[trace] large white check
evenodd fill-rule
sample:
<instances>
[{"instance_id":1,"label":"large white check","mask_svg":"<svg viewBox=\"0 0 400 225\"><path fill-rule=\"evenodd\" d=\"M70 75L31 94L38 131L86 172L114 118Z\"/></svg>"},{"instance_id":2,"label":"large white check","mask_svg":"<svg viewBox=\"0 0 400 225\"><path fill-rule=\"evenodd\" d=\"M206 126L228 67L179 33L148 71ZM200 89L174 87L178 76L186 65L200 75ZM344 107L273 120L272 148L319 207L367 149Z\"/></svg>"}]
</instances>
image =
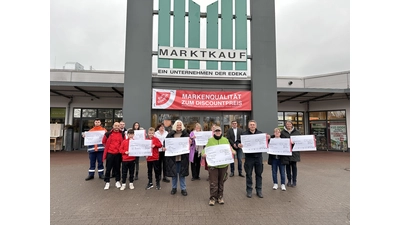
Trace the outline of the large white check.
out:
<instances>
[{"instance_id":1,"label":"large white check","mask_svg":"<svg viewBox=\"0 0 400 225\"><path fill-rule=\"evenodd\" d=\"M151 146L152 144L152 140L138 140L134 139L136 140L130 140L129 143L129 156L151 156L152 154L152 150Z\"/></svg>"},{"instance_id":2,"label":"large white check","mask_svg":"<svg viewBox=\"0 0 400 225\"><path fill-rule=\"evenodd\" d=\"M93 145L98 144L102 144L102 139L105 133L105 131L91 131L89 132L85 132L84 145L85 146Z\"/></svg>"},{"instance_id":3,"label":"large white check","mask_svg":"<svg viewBox=\"0 0 400 225\"><path fill-rule=\"evenodd\" d=\"M202 131L198 132L194 131L194 135L196 136L195 141L196 142L196 146L203 146L207 144L208 140L208 139L212 137L212 131Z\"/></svg>"},{"instance_id":4,"label":"large white check","mask_svg":"<svg viewBox=\"0 0 400 225\"><path fill-rule=\"evenodd\" d=\"M234 162L233 157L231 150L231 146L228 144L223 144L219 145L211 146L205 148L206 159L208 166L216 166L233 163Z\"/></svg>"},{"instance_id":5,"label":"large white check","mask_svg":"<svg viewBox=\"0 0 400 225\"><path fill-rule=\"evenodd\" d=\"M284 155L291 156L292 154L291 140L288 138L272 138L270 141L268 146L269 146L268 154L277 155Z\"/></svg>"},{"instance_id":6,"label":"large white check","mask_svg":"<svg viewBox=\"0 0 400 225\"><path fill-rule=\"evenodd\" d=\"M166 148L165 152L165 156L175 156L189 153L189 137L181 137L177 138L166 138L165 141L165 148Z\"/></svg>"},{"instance_id":7,"label":"large white check","mask_svg":"<svg viewBox=\"0 0 400 225\"><path fill-rule=\"evenodd\" d=\"M241 143L243 146L242 151L243 149L243 153L251 153L268 152L268 144L267 140L266 133L260 133L262 134L242 135L241 136Z\"/></svg>"},{"instance_id":8,"label":"large white check","mask_svg":"<svg viewBox=\"0 0 400 225\"><path fill-rule=\"evenodd\" d=\"M293 151L315 151L316 149L315 135L296 135L291 137L292 142L293 140L294 146L292 150Z\"/></svg>"}]
</instances>

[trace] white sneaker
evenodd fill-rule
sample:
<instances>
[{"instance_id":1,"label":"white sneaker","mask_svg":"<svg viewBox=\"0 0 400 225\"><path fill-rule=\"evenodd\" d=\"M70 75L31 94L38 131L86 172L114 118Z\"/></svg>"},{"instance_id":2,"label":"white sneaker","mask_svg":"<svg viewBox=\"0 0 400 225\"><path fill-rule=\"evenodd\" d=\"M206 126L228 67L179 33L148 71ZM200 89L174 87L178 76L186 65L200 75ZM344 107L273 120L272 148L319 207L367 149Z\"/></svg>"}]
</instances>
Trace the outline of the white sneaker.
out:
<instances>
[{"instance_id":1,"label":"white sneaker","mask_svg":"<svg viewBox=\"0 0 400 225\"><path fill-rule=\"evenodd\" d=\"M126 186L126 185L127 184L123 183L120 189L121 191L124 190L125 190Z\"/></svg>"},{"instance_id":2,"label":"white sneaker","mask_svg":"<svg viewBox=\"0 0 400 225\"><path fill-rule=\"evenodd\" d=\"M117 188L121 188L121 184L118 180L115 185L116 185Z\"/></svg>"},{"instance_id":3,"label":"white sneaker","mask_svg":"<svg viewBox=\"0 0 400 225\"><path fill-rule=\"evenodd\" d=\"M134 187L133 183L129 183L129 187L130 189L134 189Z\"/></svg>"},{"instance_id":4,"label":"white sneaker","mask_svg":"<svg viewBox=\"0 0 400 225\"><path fill-rule=\"evenodd\" d=\"M285 184L282 184L281 187L282 191L286 191L286 189Z\"/></svg>"},{"instance_id":5,"label":"white sneaker","mask_svg":"<svg viewBox=\"0 0 400 225\"><path fill-rule=\"evenodd\" d=\"M110 184L111 183L107 182L105 184L104 190L108 190L110 186Z\"/></svg>"},{"instance_id":6,"label":"white sneaker","mask_svg":"<svg viewBox=\"0 0 400 225\"><path fill-rule=\"evenodd\" d=\"M273 189L276 190L278 189L278 184L275 183L273 186Z\"/></svg>"}]
</instances>

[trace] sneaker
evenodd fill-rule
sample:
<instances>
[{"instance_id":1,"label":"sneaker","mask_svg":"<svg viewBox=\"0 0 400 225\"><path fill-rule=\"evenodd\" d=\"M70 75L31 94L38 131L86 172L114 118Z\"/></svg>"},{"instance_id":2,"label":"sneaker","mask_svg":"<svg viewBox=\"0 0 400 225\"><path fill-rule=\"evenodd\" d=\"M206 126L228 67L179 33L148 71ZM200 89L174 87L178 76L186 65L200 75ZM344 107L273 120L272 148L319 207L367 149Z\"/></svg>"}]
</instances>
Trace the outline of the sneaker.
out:
<instances>
[{"instance_id":1,"label":"sneaker","mask_svg":"<svg viewBox=\"0 0 400 225\"><path fill-rule=\"evenodd\" d=\"M165 177L161 180L164 182L169 183L171 181L167 178Z\"/></svg>"},{"instance_id":2,"label":"sneaker","mask_svg":"<svg viewBox=\"0 0 400 225\"><path fill-rule=\"evenodd\" d=\"M276 190L278 189L278 184L275 183L273 186L273 189Z\"/></svg>"},{"instance_id":3,"label":"sneaker","mask_svg":"<svg viewBox=\"0 0 400 225\"><path fill-rule=\"evenodd\" d=\"M291 187L292 185L293 184L289 181L287 184L288 187Z\"/></svg>"},{"instance_id":4,"label":"sneaker","mask_svg":"<svg viewBox=\"0 0 400 225\"><path fill-rule=\"evenodd\" d=\"M221 196L218 200L219 205L220 204L224 204L224 201L222 197Z\"/></svg>"},{"instance_id":5,"label":"sneaker","mask_svg":"<svg viewBox=\"0 0 400 225\"><path fill-rule=\"evenodd\" d=\"M133 183L129 183L129 187L130 189L134 189L134 187Z\"/></svg>"},{"instance_id":6,"label":"sneaker","mask_svg":"<svg viewBox=\"0 0 400 225\"><path fill-rule=\"evenodd\" d=\"M286 189L285 184L282 184L281 187L282 191L286 191Z\"/></svg>"},{"instance_id":7,"label":"sneaker","mask_svg":"<svg viewBox=\"0 0 400 225\"><path fill-rule=\"evenodd\" d=\"M157 185L156 183L156 189L159 190L161 189L159 182Z\"/></svg>"},{"instance_id":8,"label":"sneaker","mask_svg":"<svg viewBox=\"0 0 400 225\"><path fill-rule=\"evenodd\" d=\"M154 188L153 183L148 183L146 187L147 190L153 188L153 186Z\"/></svg>"},{"instance_id":9,"label":"sneaker","mask_svg":"<svg viewBox=\"0 0 400 225\"><path fill-rule=\"evenodd\" d=\"M89 176L85 178L85 182L86 181L94 179L94 176Z\"/></svg>"},{"instance_id":10,"label":"sneaker","mask_svg":"<svg viewBox=\"0 0 400 225\"><path fill-rule=\"evenodd\" d=\"M296 183L295 180L292 184L292 187L296 187Z\"/></svg>"},{"instance_id":11,"label":"sneaker","mask_svg":"<svg viewBox=\"0 0 400 225\"><path fill-rule=\"evenodd\" d=\"M215 200L213 197L211 200L210 198L209 204L210 206L214 206L215 204Z\"/></svg>"},{"instance_id":12,"label":"sneaker","mask_svg":"<svg viewBox=\"0 0 400 225\"><path fill-rule=\"evenodd\" d=\"M121 184L118 180L115 185L116 185L116 188L121 188Z\"/></svg>"},{"instance_id":13,"label":"sneaker","mask_svg":"<svg viewBox=\"0 0 400 225\"><path fill-rule=\"evenodd\" d=\"M108 190L110 186L110 184L111 183L107 182L105 184L104 190Z\"/></svg>"},{"instance_id":14,"label":"sneaker","mask_svg":"<svg viewBox=\"0 0 400 225\"><path fill-rule=\"evenodd\" d=\"M176 188L172 188L171 192L171 196L172 195L176 194L177 190Z\"/></svg>"},{"instance_id":15,"label":"sneaker","mask_svg":"<svg viewBox=\"0 0 400 225\"><path fill-rule=\"evenodd\" d=\"M126 189L126 185L127 184L123 183L120 189L122 191Z\"/></svg>"}]
</instances>

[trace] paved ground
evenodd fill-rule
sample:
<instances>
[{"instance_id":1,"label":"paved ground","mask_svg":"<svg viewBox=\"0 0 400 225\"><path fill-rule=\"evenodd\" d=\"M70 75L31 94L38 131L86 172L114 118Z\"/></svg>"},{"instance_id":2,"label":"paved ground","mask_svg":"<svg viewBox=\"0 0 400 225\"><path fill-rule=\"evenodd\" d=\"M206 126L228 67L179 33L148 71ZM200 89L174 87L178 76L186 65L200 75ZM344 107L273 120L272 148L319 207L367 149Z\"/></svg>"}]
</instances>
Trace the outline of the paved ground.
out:
<instances>
[{"instance_id":1,"label":"paved ground","mask_svg":"<svg viewBox=\"0 0 400 225\"><path fill-rule=\"evenodd\" d=\"M192 224L277 224L316 225L335 224L339 225L350 224L350 152L301 152L301 161L298 165L298 183L296 188L287 187L287 191L272 190L272 180L271 169L264 157L263 188L264 199L258 198L254 193L252 198L247 198L245 188L245 178L237 176L231 177L225 183L225 205L216 205L212 207L208 205L209 191L206 172L202 166L200 176L202 180L190 181L191 176L186 178L188 196L182 196L178 187L178 192L175 196L170 195L171 183L161 183L161 190L152 189L144 190L147 183L147 170L145 161L140 161L139 180L134 182L135 189L121 191L115 187L115 180L112 181L110 191L103 190L104 181L96 177L94 180L85 181L89 164L89 160L86 151L58 152L50 151L50 224L59 225L67 225L94 224L99 225L136 224L179 224L183 225Z\"/></svg>"}]
</instances>

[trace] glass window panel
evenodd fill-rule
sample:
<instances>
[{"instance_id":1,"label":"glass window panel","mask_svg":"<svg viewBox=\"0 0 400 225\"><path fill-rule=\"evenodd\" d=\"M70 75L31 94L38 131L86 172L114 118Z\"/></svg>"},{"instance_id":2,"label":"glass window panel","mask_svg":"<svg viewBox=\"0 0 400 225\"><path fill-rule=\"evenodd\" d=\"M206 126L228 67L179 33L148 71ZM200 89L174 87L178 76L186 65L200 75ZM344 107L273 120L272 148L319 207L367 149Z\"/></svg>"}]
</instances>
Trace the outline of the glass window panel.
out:
<instances>
[{"instance_id":1,"label":"glass window panel","mask_svg":"<svg viewBox=\"0 0 400 225\"><path fill-rule=\"evenodd\" d=\"M326 115L326 111L322 112L310 112L309 115L310 115L309 118L310 121L315 120L326 120L327 116Z\"/></svg>"},{"instance_id":2,"label":"glass window panel","mask_svg":"<svg viewBox=\"0 0 400 225\"><path fill-rule=\"evenodd\" d=\"M298 121L303 121L304 113L302 112L298 112Z\"/></svg>"},{"instance_id":3,"label":"glass window panel","mask_svg":"<svg viewBox=\"0 0 400 225\"><path fill-rule=\"evenodd\" d=\"M297 119L297 112L286 112L284 114L285 116L285 120L289 120L296 121Z\"/></svg>"},{"instance_id":4,"label":"glass window panel","mask_svg":"<svg viewBox=\"0 0 400 225\"><path fill-rule=\"evenodd\" d=\"M345 112L344 110L342 111L328 111L328 120L344 119L346 118Z\"/></svg>"},{"instance_id":5,"label":"glass window panel","mask_svg":"<svg viewBox=\"0 0 400 225\"><path fill-rule=\"evenodd\" d=\"M106 130L110 130L114 127L113 126L114 123L112 119L105 119L103 123L104 124L104 128L108 129Z\"/></svg>"},{"instance_id":6,"label":"glass window panel","mask_svg":"<svg viewBox=\"0 0 400 225\"><path fill-rule=\"evenodd\" d=\"M113 110L111 109L98 109L98 118L112 118L113 116Z\"/></svg>"},{"instance_id":7,"label":"glass window panel","mask_svg":"<svg viewBox=\"0 0 400 225\"><path fill-rule=\"evenodd\" d=\"M284 120L283 113L284 112L278 112L278 120Z\"/></svg>"},{"instance_id":8,"label":"glass window panel","mask_svg":"<svg viewBox=\"0 0 400 225\"><path fill-rule=\"evenodd\" d=\"M115 109L114 112L114 117L119 118L123 118L123 114L122 111L123 113L122 109Z\"/></svg>"},{"instance_id":9,"label":"glass window panel","mask_svg":"<svg viewBox=\"0 0 400 225\"><path fill-rule=\"evenodd\" d=\"M91 117L95 118L96 116L96 109L82 109L82 117Z\"/></svg>"},{"instance_id":10,"label":"glass window panel","mask_svg":"<svg viewBox=\"0 0 400 225\"><path fill-rule=\"evenodd\" d=\"M74 118L80 118L81 116L81 109L80 108L78 109L74 109Z\"/></svg>"}]
</instances>

